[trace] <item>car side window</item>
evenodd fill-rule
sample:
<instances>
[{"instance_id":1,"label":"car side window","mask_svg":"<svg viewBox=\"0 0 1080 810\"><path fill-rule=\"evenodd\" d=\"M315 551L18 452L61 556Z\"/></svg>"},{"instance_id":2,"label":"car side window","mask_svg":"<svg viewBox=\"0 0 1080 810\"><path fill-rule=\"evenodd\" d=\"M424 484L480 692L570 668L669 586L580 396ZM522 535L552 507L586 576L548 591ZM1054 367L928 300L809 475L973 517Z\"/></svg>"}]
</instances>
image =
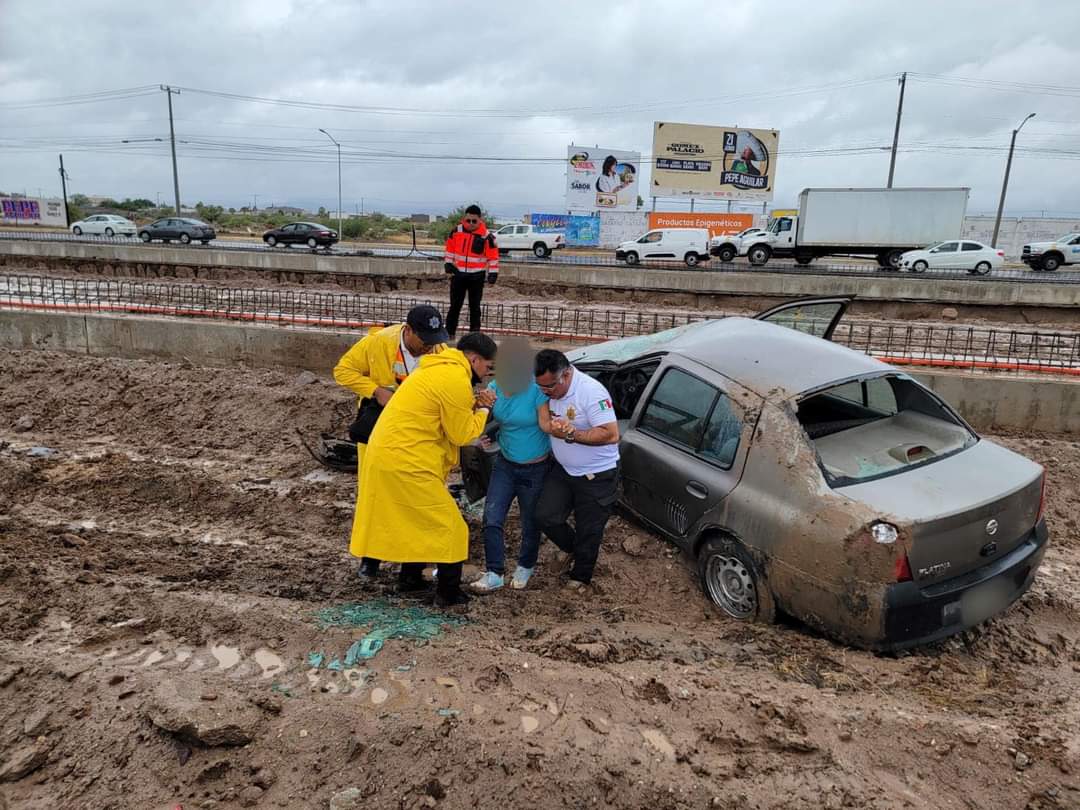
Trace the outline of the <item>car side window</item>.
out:
<instances>
[{"instance_id":1,"label":"car side window","mask_svg":"<svg viewBox=\"0 0 1080 810\"><path fill-rule=\"evenodd\" d=\"M939 253L952 252L956 252L958 248L958 242L948 242L940 245L932 252Z\"/></svg>"},{"instance_id":2,"label":"car side window","mask_svg":"<svg viewBox=\"0 0 1080 810\"><path fill-rule=\"evenodd\" d=\"M962 245L962 251L977 251L982 250L982 245L977 243L969 242L964 242Z\"/></svg>"},{"instance_id":3,"label":"car side window","mask_svg":"<svg viewBox=\"0 0 1080 810\"><path fill-rule=\"evenodd\" d=\"M648 233L642 237L639 241L641 243L652 243L659 242L662 236L662 232L658 231Z\"/></svg>"},{"instance_id":4,"label":"car side window","mask_svg":"<svg viewBox=\"0 0 1080 810\"><path fill-rule=\"evenodd\" d=\"M717 398L704 433L700 451L701 455L725 468L730 468L734 461L739 445L743 427L742 421L731 401L724 393L720 392Z\"/></svg>"},{"instance_id":5,"label":"car side window","mask_svg":"<svg viewBox=\"0 0 1080 810\"><path fill-rule=\"evenodd\" d=\"M784 218L779 221L778 229L778 233L783 232L790 231L792 226L792 221L788 218Z\"/></svg>"},{"instance_id":6,"label":"car side window","mask_svg":"<svg viewBox=\"0 0 1080 810\"><path fill-rule=\"evenodd\" d=\"M526 234L528 231L528 226L521 225L515 227L515 234Z\"/></svg>"},{"instance_id":7,"label":"car side window","mask_svg":"<svg viewBox=\"0 0 1080 810\"><path fill-rule=\"evenodd\" d=\"M641 419L640 427L693 450L698 448L701 442L712 405L718 393L718 389L676 368L671 368L666 371L652 394Z\"/></svg>"}]
</instances>

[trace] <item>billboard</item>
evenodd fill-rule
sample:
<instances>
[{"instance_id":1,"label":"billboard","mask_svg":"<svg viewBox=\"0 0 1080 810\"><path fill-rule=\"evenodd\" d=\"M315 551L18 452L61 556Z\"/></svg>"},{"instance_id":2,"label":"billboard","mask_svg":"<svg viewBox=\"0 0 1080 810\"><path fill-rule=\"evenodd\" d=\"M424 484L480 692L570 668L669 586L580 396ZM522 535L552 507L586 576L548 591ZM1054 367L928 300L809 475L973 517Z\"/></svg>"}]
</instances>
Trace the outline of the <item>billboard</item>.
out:
<instances>
[{"instance_id":1,"label":"billboard","mask_svg":"<svg viewBox=\"0 0 1080 810\"><path fill-rule=\"evenodd\" d=\"M567 153L567 175L566 204L569 211L593 212L600 210L632 211L637 209L638 181L641 153L621 150L569 146Z\"/></svg>"},{"instance_id":2,"label":"billboard","mask_svg":"<svg viewBox=\"0 0 1080 810\"><path fill-rule=\"evenodd\" d=\"M0 196L0 213L4 224L66 226L62 200L42 199Z\"/></svg>"},{"instance_id":3,"label":"billboard","mask_svg":"<svg viewBox=\"0 0 1080 810\"><path fill-rule=\"evenodd\" d=\"M543 233L562 232L565 236L567 246L595 246L599 245L601 223L599 215L534 214L530 215L530 223L536 231Z\"/></svg>"},{"instance_id":4,"label":"billboard","mask_svg":"<svg viewBox=\"0 0 1080 810\"><path fill-rule=\"evenodd\" d=\"M649 194L658 197L686 197L767 201L773 198L778 140L778 132L774 130L658 122L654 123L652 183Z\"/></svg>"},{"instance_id":5,"label":"billboard","mask_svg":"<svg viewBox=\"0 0 1080 810\"><path fill-rule=\"evenodd\" d=\"M666 228L709 228L710 237L738 233L754 225L755 215L751 213L724 213L650 212L649 217L649 229Z\"/></svg>"}]
</instances>

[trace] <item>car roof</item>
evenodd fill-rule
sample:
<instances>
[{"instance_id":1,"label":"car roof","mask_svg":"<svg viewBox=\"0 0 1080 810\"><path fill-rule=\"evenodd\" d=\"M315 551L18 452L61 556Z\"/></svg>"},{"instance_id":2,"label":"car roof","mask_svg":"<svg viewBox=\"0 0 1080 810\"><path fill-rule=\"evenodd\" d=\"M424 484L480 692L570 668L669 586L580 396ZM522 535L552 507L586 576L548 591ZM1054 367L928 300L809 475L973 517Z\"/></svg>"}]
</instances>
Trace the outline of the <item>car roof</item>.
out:
<instances>
[{"instance_id":1,"label":"car roof","mask_svg":"<svg viewBox=\"0 0 1080 810\"><path fill-rule=\"evenodd\" d=\"M674 354L687 358L735 381L766 399L785 400L841 380L889 372L891 367L863 353L788 327L743 317L727 317L722 319L697 322L671 331L670 339L651 342L637 357L662 353ZM603 344L599 344L591 358L587 350L580 351L579 362L603 360Z\"/></svg>"}]
</instances>

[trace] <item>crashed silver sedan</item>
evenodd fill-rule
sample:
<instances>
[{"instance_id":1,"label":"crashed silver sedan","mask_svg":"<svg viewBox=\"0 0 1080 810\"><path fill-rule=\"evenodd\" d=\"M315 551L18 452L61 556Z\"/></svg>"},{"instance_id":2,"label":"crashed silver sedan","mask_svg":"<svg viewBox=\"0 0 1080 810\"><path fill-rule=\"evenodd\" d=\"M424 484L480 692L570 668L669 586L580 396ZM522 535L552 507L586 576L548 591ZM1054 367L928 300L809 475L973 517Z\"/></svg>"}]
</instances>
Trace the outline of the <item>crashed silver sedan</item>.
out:
<instances>
[{"instance_id":1,"label":"crashed silver sedan","mask_svg":"<svg viewBox=\"0 0 1080 810\"><path fill-rule=\"evenodd\" d=\"M621 429L622 507L696 558L703 590L728 615L738 620L772 621L778 608L840 640L865 648L893 650L933 641L963 631L1006 609L1031 586L1049 539L1043 515L1044 471L1039 465L976 434L953 409L917 381L893 367L829 341L848 299L815 299L783 305L752 319L734 317L697 323L649 336L613 341L571 353L575 367L602 380L611 392Z\"/></svg>"}]
</instances>

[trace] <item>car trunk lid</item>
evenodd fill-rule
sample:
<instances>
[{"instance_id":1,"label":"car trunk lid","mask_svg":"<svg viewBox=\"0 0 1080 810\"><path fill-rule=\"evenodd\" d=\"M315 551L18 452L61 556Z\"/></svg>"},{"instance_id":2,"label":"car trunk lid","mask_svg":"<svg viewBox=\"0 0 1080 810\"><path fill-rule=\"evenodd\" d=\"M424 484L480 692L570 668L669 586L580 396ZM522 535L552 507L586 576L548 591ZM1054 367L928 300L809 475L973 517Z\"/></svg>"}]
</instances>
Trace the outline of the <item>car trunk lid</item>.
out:
<instances>
[{"instance_id":1,"label":"car trunk lid","mask_svg":"<svg viewBox=\"0 0 1080 810\"><path fill-rule=\"evenodd\" d=\"M1037 521L1041 502L1043 469L1037 464L990 441L983 440L955 455L887 477L841 488L844 494L877 509L885 520L896 519L911 531L908 558L914 580L921 584L929 584L961 575L985 565L1015 549L1026 537Z\"/></svg>"}]
</instances>

